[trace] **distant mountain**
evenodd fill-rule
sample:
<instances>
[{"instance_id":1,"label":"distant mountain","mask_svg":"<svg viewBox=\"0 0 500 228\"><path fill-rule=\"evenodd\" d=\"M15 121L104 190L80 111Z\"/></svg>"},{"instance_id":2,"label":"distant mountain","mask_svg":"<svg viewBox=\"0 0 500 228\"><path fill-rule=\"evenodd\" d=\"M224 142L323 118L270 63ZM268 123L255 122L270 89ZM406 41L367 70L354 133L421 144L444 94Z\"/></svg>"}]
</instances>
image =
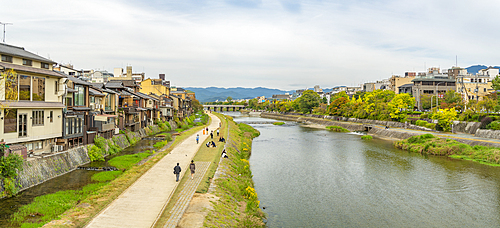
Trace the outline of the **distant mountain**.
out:
<instances>
[{"instance_id":1,"label":"distant mountain","mask_svg":"<svg viewBox=\"0 0 500 228\"><path fill-rule=\"evenodd\" d=\"M473 74L477 74L479 70L485 69L488 68L487 66L483 65L475 65L471 66L464 69L467 69L467 72ZM500 67L496 66L493 67L499 69L500 69Z\"/></svg>"},{"instance_id":2,"label":"distant mountain","mask_svg":"<svg viewBox=\"0 0 500 228\"><path fill-rule=\"evenodd\" d=\"M272 89L260 87L252 88L245 88L241 87L231 88L207 87L208 88L184 87L184 89L192 91L196 93L196 98L201 102L213 102L217 100L222 101L226 100L229 96L235 99L251 99L260 96L271 97L275 94L281 94L288 93L292 94L296 90L287 91L276 89Z\"/></svg>"}]
</instances>

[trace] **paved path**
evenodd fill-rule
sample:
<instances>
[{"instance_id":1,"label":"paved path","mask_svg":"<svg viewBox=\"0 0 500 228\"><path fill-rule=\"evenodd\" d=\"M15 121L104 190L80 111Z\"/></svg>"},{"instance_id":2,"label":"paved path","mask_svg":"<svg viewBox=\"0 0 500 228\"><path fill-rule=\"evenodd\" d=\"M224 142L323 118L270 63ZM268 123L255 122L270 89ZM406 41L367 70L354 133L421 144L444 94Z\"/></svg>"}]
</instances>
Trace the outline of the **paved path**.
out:
<instances>
[{"instance_id":1,"label":"paved path","mask_svg":"<svg viewBox=\"0 0 500 228\"><path fill-rule=\"evenodd\" d=\"M184 185L182 190L178 196L178 199L174 205L170 212L171 214L164 226L164 228L175 228L181 219L184 213L188 207L190 202L194 195L195 191L203 178L211 163L212 162L196 162L196 171L193 179L189 179Z\"/></svg>"},{"instance_id":2,"label":"paved path","mask_svg":"<svg viewBox=\"0 0 500 228\"><path fill-rule=\"evenodd\" d=\"M204 141L209 135L203 135L201 130L186 139L175 147L172 151L150 169L133 184L105 209L98 214L86 227L103 227L107 228L118 227L131 227L135 228L146 227L151 227L161 212L163 207L167 203L178 184L175 180L175 176L173 173L173 168L178 162L182 168L181 177L187 172L189 173L189 164L192 159ZM212 120L208 130L215 130L219 125L220 120L214 114L209 114ZM196 144L196 134L200 135L200 144Z\"/></svg>"}]
</instances>

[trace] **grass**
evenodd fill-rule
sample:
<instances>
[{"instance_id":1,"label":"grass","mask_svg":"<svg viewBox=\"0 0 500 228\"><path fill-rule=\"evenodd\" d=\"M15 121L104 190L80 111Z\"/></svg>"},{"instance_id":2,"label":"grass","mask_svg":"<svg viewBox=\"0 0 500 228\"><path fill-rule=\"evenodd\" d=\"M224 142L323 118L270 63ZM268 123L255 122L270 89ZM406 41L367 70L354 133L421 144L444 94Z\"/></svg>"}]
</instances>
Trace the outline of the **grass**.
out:
<instances>
[{"instance_id":1,"label":"grass","mask_svg":"<svg viewBox=\"0 0 500 228\"><path fill-rule=\"evenodd\" d=\"M394 143L397 148L417 153L441 156L446 156L454 158L473 161L488 165L496 166L500 166L500 148L482 146L478 145L472 146L450 139L438 138L431 134L425 134L418 136L413 136L405 140L398 141Z\"/></svg>"},{"instance_id":2,"label":"grass","mask_svg":"<svg viewBox=\"0 0 500 228\"><path fill-rule=\"evenodd\" d=\"M283 125L286 123L282 122L273 122L273 125Z\"/></svg>"},{"instance_id":3,"label":"grass","mask_svg":"<svg viewBox=\"0 0 500 228\"><path fill-rule=\"evenodd\" d=\"M102 171L104 172L99 172L93 175L92 175L91 179L92 181L101 182L105 182L110 181L115 179L120 175L122 174L122 171Z\"/></svg>"},{"instance_id":4,"label":"grass","mask_svg":"<svg viewBox=\"0 0 500 228\"><path fill-rule=\"evenodd\" d=\"M371 140L374 138L372 136L368 135L365 135L361 136L361 139L366 140Z\"/></svg>"},{"instance_id":5,"label":"grass","mask_svg":"<svg viewBox=\"0 0 500 228\"><path fill-rule=\"evenodd\" d=\"M106 207L139 178L167 154L177 145L194 133L202 129L205 126L200 126L188 130L181 135L176 137L171 146L163 151L160 151L158 155L153 157L140 166L133 166L115 179L108 183L102 183L100 188L97 188L90 194L83 196L79 199L81 203L88 203L91 207L78 207L74 203L69 209L64 212L63 210L58 210L63 213L58 217L63 221L71 221L72 224L68 225L54 225L46 224L46 227L84 227L92 218Z\"/></svg>"},{"instance_id":6,"label":"grass","mask_svg":"<svg viewBox=\"0 0 500 228\"><path fill-rule=\"evenodd\" d=\"M150 155L151 155L151 153L147 153L143 152L144 153L139 153L126 155L115 157L108 161L108 164L117 168L117 169L124 170L130 169L131 167Z\"/></svg>"},{"instance_id":7,"label":"grass","mask_svg":"<svg viewBox=\"0 0 500 228\"><path fill-rule=\"evenodd\" d=\"M338 126L327 126L326 128L333 131L340 132L348 132L350 131L342 127Z\"/></svg>"}]
</instances>

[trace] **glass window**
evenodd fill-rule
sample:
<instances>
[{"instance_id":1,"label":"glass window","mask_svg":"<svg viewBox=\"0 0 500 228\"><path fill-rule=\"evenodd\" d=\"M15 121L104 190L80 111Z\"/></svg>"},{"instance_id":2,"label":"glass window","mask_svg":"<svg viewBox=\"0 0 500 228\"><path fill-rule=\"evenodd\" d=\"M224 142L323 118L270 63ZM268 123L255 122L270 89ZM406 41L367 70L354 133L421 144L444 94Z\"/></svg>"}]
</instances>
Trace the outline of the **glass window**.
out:
<instances>
[{"instance_id":1,"label":"glass window","mask_svg":"<svg viewBox=\"0 0 500 228\"><path fill-rule=\"evenodd\" d=\"M65 129L66 135L69 135L70 134L69 129L70 129L69 126L69 120L71 119L67 118L65 122Z\"/></svg>"},{"instance_id":2,"label":"glass window","mask_svg":"<svg viewBox=\"0 0 500 228\"><path fill-rule=\"evenodd\" d=\"M47 63L43 63L42 61L41 66L41 68L48 69L49 69L49 64Z\"/></svg>"},{"instance_id":3,"label":"glass window","mask_svg":"<svg viewBox=\"0 0 500 228\"><path fill-rule=\"evenodd\" d=\"M49 114L50 122L51 123L53 123L53 111L50 111L50 116Z\"/></svg>"},{"instance_id":4,"label":"glass window","mask_svg":"<svg viewBox=\"0 0 500 228\"><path fill-rule=\"evenodd\" d=\"M45 99L45 78L39 77L33 77L33 82L32 95L33 101L44 101Z\"/></svg>"},{"instance_id":5,"label":"glass window","mask_svg":"<svg viewBox=\"0 0 500 228\"><path fill-rule=\"evenodd\" d=\"M32 60L24 59L23 60L23 65L28 66L32 66Z\"/></svg>"},{"instance_id":6,"label":"glass window","mask_svg":"<svg viewBox=\"0 0 500 228\"><path fill-rule=\"evenodd\" d=\"M58 81L55 81L55 88L54 86L55 90L55 93L56 95L59 90L59 88Z\"/></svg>"},{"instance_id":7,"label":"glass window","mask_svg":"<svg viewBox=\"0 0 500 228\"><path fill-rule=\"evenodd\" d=\"M85 98L85 94L84 87L79 85L75 85L75 90L79 91L75 93L74 94L74 106L84 106L85 104L84 100Z\"/></svg>"},{"instance_id":8,"label":"glass window","mask_svg":"<svg viewBox=\"0 0 500 228\"><path fill-rule=\"evenodd\" d=\"M16 132L17 120L17 109L4 109L4 133L7 133Z\"/></svg>"},{"instance_id":9,"label":"glass window","mask_svg":"<svg viewBox=\"0 0 500 228\"><path fill-rule=\"evenodd\" d=\"M44 125L44 111L42 110L35 110L37 111L32 111L32 125L35 126L40 126Z\"/></svg>"},{"instance_id":10,"label":"glass window","mask_svg":"<svg viewBox=\"0 0 500 228\"><path fill-rule=\"evenodd\" d=\"M7 100L18 100L18 78L16 77L11 77L13 76L9 74L5 83L6 99Z\"/></svg>"},{"instance_id":11,"label":"glass window","mask_svg":"<svg viewBox=\"0 0 500 228\"><path fill-rule=\"evenodd\" d=\"M1 55L1 61L4 62L8 62L12 63L12 56L5 55Z\"/></svg>"},{"instance_id":12,"label":"glass window","mask_svg":"<svg viewBox=\"0 0 500 228\"><path fill-rule=\"evenodd\" d=\"M72 97L66 97L66 106L75 106L73 105L73 101Z\"/></svg>"},{"instance_id":13,"label":"glass window","mask_svg":"<svg viewBox=\"0 0 500 228\"><path fill-rule=\"evenodd\" d=\"M31 76L21 75L19 78L19 100L32 100L30 99L31 83Z\"/></svg>"}]
</instances>

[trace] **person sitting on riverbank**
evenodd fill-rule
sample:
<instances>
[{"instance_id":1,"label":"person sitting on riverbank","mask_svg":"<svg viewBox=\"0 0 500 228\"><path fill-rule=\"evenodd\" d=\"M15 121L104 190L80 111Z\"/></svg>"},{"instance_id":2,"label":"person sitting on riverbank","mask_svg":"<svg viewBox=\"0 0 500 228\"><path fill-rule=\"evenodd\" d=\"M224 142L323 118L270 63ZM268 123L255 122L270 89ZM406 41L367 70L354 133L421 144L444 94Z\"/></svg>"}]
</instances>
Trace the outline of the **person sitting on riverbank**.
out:
<instances>
[{"instance_id":1,"label":"person sitting on riverbank","mask_svg":"<svg viewBox=\"0 0 500 228\"><path fill-rule=\"evenodd\" d=\"M211 143L209 142L207 142L206 145L208 147L210 147Z\"/></svg>"},{"instance_id":2,"label":"person sitting on riverbank","mask_svg":"<svg viewBox=\"0 0 500 228\"><path fill-rule=\"evenodd\" d=\"M216 143L215 145L214 141L209 142L211 143L212 147L216 147Z\"/></svg>"},{"instance_id":3,"label":"person sitting on riverbank","mask_svg":"<svg viewBox=\"0 0 500 228\"><path fill-rule=\"evenodd\" d=\"M222 152L221 157L224 158L228 158L227 154L225 150L225 148Z\"/></svg>"},{"instance_id":4,"label":"person sitting on riverbank","mask_svg":"<svg viewBox=\"0 0 500 228\"><path fill-rule=\"evenodd\" d=\"M224 142L225 144L225 140L224 137L220 137L219 140L219 142Z\"/></svg>"}]
</instances>

